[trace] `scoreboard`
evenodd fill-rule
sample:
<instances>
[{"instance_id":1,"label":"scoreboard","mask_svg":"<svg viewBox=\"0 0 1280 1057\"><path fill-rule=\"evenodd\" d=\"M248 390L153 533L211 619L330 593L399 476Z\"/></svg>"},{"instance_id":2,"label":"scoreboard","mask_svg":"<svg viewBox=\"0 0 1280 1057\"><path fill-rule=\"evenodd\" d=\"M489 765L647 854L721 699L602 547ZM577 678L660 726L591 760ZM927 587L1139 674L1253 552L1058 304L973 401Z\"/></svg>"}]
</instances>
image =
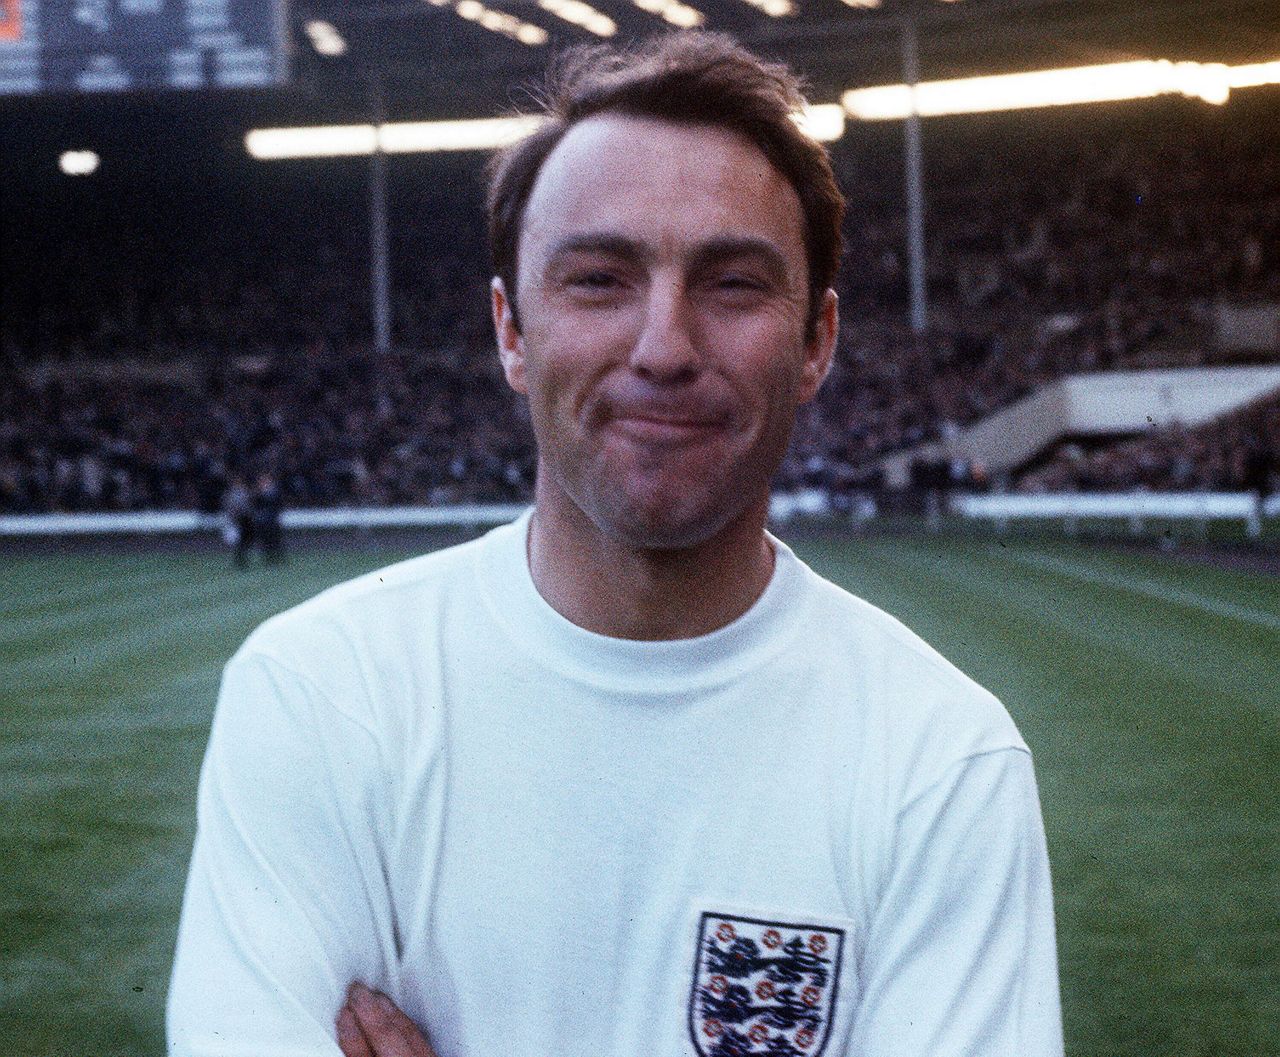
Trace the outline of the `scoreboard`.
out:
<instances>
[{"instance_id":1,"label":"scoreboard","mask_svg":"<svg viewBox=\"0 0 1280 1057\"><path fill-rule=\"evenodd\" d=\"M167 89L240 88L281 83L287 73L285 0L0 0L0 96L57 92L80 93Z\"/></svg>"}]
</instances>

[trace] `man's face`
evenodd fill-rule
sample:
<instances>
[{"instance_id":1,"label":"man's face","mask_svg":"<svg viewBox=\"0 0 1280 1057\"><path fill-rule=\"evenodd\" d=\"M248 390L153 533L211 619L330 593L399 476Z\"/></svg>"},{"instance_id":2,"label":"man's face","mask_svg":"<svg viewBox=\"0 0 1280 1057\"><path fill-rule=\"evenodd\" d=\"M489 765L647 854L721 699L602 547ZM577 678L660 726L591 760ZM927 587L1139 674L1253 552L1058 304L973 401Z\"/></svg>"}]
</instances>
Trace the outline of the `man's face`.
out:
<instances>
[{"instance_id":1,"label":"man's face","mask_svg":"<svg viewBox=\"0 0 1280 1057\"><path fill-rule=\"evenodd\" d=\"M544 163L527 204L520 244L517 298L523 331L516 332L501 282L494 282L494 308L504 369L511 386L528 397L539 454L538 502L578 509L607 537L635 547L665 549L696 546L767 501L769 481L786 449L797 406L813 397L829 367L836 329L835 295L829 292L814 340L805 341L808 277L801 204L793 188L750 141L727 130L604 114L574 126Z\"/></svg>"}]
</instances>

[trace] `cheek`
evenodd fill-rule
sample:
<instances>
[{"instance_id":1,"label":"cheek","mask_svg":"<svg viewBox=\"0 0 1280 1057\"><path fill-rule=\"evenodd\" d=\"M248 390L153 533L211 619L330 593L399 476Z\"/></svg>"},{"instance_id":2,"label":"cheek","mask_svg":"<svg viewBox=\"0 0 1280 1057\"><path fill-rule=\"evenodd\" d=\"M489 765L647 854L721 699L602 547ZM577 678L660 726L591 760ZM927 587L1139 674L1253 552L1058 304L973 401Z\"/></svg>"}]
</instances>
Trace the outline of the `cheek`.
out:
<instances>
[{"instance_id":1,"label":"cheek","mask_svg":"<svg viewBox=\"0 0 1280 1057\"><path fill-rule=\"evenodd\" d=\"M793 414L796 406L801 378L799 354L793 345L774 334L772 343L762 342L751 356L736 373L736 384L745 399L757 408L760 413L771 419Z\"/></svg>"},{"instance_id":2,"label":"cheek","mask_svg":"<svg viewBox=\"0 0 1280 1057\"><path fill-rule=\"evenodd\" d=\"M626 324L614 314L602 313L583 314L561 312L554 321L543 321L526 331L525 377L531 405L539 405L561 418L567 413L577 416L589 401L601 378L617 365L627 360Z\"/></svg>"},{"instance_id":3,"label":"cheek","mask_svg":"<svg viewBox=\"0 0 1280 1057\"><path fill-rule=\"evenodd\" d=\"M558 440L576 432L590 398L591 373L587 364L566 355L558 355L548 358L540 356L531 358L526 365L526 393L535 434L540 445L555 444Z\"/></svg>"}]
</instances>

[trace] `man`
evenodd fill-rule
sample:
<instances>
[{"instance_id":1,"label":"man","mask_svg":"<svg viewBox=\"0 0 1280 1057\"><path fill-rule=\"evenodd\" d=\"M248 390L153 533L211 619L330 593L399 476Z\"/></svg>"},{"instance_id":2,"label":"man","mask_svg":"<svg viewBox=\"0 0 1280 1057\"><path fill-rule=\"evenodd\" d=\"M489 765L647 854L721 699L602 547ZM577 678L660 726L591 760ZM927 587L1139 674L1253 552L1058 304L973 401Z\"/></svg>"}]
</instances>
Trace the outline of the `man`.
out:
<instances>
[{"instance_id":1,"label":"man","mask_svg":"<svg viewBox=\"0 0 1280 1057\"><path fill-rule=\"evenodd\" d=\"M254 535L261 549L263 560L269 564L277 564L283 561L282 495L280 486L271 472L264 472L259 475L250 503L250 510Z\"/></svg>"},{"instance_id":2,"label":"man","mask_svg":"<svg viewBox=\"0 0 1280 1057\"><path fill-rule=\"evenodd\" d=\"M233 474L222 498L224 521L224 539L233 546L235 566L242 568L247 566L249 553L255 544L254 525L252 514L252 497L240 474Z\"/></svg>"},{"instance_id":3,"label":"man","mask_svg":"<svg viewBox=\"0 0 1280 1057\"><path fill-rule=\"evenodd\" d=\"M478 541L389 568L328 592L257 630L228 666L201 783L199 827L169 999L172 1054L345 1054L349 1057L729 1057L733 1055L1041 1055L1061 1053L1049 872L1029 755L1002 706L892 619L819 578L765 530L769 480L783 456L797 407L817 393L836 343L840 201L825 153L790 120L802 102L793 79L714 34L666 37L633 54L589 51L563 66L549 96L549 123L496 161L490 195L494 314L505 377L528 401L539 453L534 511Z\"/></svg>"}]
</instances>

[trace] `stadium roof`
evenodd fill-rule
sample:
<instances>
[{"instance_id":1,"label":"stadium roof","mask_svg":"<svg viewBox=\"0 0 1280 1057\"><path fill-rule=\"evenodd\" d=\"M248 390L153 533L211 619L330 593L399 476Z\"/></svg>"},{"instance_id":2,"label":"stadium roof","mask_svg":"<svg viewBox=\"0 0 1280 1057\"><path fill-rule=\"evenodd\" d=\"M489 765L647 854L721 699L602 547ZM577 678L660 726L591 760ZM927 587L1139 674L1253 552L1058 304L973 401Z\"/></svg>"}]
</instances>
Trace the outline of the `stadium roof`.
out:
<instances>
[{"instance_id":1,"label":"stadium roof","mask_svg":"<svg viewBox=\"0 0 1280 1057\"><path fill-rule=\"evenodd\" d=\"M1280 58L1280 23L1275 0L953 0L882 0L874 7L851 6L840 0L794 0L794 15L773 18L755 6L763 0L688 0L705 18L705 28L727 30L758 52L784 60L807 75L819 101L835 101L843 88L901 80L899 29L903 15L915 15L920 29L922 74L931 79L1000 71L1087 65L1143 58L1244 63ZM299 28L313 18L330 22L349 44L345 57L324 59L307 46L299 51L298 72L341 91L356 70L381 69L404 105L475 117L511 105L513 87L534 79L554 49L600 38L543 10L537 0L493 0L487 4L547 30L548 45L532 48L459 17L455 9L418 0L312 0L294 9ZM667 24L630 0L592 0L592 5L615 22L622 40L667 29Z\"/></svg>"},{"instance_id":2,"label":"stadium roof","mask_svg":"<svg viewBox=\"0 0 1280 1057\"><path fill-rule=\"evenodd\" d=\"M598 36L547 11L548 7L582 0L484 0L484 6L546 30L547 44L533 47L486 29L474 19L481 0L467 0L474 20L459 16L457 0L299 0L291 5L292 79L280 88L200 93L171 92L112 96L0 97L0 126L24 133L28 143L85 128L117 140L115 133L152 126L176 132L182 126L238 143L245 128L266 124L314 124L371 120L369 81L374 74L382 82L388 119L421 119L489 116L518 108L551 54L563 46L600 40ZM683 0L705 16L705 28L728 30L759 53L786 61L808 78L814 102L836 102L844 89L902 80L899 37L903 16L913 14L919 27L921 74L924 79L1114 62L1140 58L1248 63L1280 59L1280 21L1272 0L893 0ZM659 32L669 24L645 9L665 0L589 0L616 25L618 42ZM317 19L332 25L346 49L340 57L320 54L306 27ZM772 3L792 3L793 14L774 18L760 9Z\"/></svg>"}]
</instances>

